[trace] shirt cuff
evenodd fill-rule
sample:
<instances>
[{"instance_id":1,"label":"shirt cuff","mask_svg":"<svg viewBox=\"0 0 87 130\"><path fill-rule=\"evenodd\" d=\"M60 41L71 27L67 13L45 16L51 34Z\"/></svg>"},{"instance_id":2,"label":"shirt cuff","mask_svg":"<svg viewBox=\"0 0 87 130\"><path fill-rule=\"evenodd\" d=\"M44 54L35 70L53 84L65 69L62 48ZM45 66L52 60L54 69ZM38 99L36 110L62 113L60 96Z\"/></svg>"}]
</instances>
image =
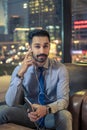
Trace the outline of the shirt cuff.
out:
<instances>
[{"instance_id":1,"label":"shirt cuff","mask_svg":"<svg viewBox=\"0 0 87 130\"><path fill-rule=\"evenodd\" d=\"M60 101L56 101L50 104L47 105L50 107L51 107L51 113L56 113L56 112L67 108L68 106L68 102L64 100Z\"/></svg>"}]
</instances>

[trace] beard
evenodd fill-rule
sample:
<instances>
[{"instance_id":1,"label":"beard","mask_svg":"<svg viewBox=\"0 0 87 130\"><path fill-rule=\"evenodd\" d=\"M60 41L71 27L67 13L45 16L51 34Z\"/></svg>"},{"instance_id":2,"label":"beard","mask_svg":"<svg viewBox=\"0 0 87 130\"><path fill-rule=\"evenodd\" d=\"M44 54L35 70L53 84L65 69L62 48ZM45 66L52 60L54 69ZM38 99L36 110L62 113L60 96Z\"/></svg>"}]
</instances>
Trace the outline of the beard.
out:
<instances>
[{"instance_id":1,"label":"beard","mask_svg":"<svg viewBox=\"0 0 87 130\"><path fill-rule=\"evenodd\" d=\"M40 63L41 63L45 62L48 56L47 54L40 54L35 56L33 55L34 60Z\"/></svg>"}]
</instances>

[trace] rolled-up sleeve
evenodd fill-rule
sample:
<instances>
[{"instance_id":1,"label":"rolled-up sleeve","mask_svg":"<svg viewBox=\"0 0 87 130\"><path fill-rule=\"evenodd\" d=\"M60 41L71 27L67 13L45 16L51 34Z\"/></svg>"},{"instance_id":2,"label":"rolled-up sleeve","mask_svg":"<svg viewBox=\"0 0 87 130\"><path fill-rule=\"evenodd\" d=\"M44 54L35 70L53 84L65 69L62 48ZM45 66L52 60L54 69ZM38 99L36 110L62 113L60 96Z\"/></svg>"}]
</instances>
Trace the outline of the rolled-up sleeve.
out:
<instances>
[{"instance_id":1,"label":"rolled-up sleeve","mask_svg":"<svg viewBox=\"0 0 87 130\"><path fill-rule=\"evenodd\" d=\"M15 101L16 95L18 91L19 88L22 87L22 80L16 76L17 73L19 69L19 66L17 66L14 70L12 74L11 81L10 80L10 85L6 93L5 98L6 104L10 106L13 106Z\"/></svg>"},{"instance_id":2,"label":"rolled-up sleeve","mask_svg":"<svg viewBox=\"0 0 87 130\"><path fill-rule=\"evenodd\" d=\"M69 76L68 71L64 65L62 65L59 69L57 74L58 78L57 89L57 94L56 92L57 96L57 101L54 102L50 104L47 104L51 107L52 113L54 113L61 110L66 109L67 109L69 102Z\"/></svg>"}]
</instances>

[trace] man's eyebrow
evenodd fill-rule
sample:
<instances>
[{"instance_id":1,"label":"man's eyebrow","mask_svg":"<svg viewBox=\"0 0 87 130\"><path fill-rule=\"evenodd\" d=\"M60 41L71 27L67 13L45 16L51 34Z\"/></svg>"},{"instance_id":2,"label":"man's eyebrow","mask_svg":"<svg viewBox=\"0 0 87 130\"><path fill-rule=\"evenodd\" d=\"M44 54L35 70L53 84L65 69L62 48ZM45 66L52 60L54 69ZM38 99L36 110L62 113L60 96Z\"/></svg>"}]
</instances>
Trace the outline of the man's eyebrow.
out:
<instances>
[{"instance_id":1,"label":"man's eyebrow","mask_svg":"<svg viewBox=\"0 0 87 130\"><path fill-rule=\"evenodd\" d=\"M34 43L34 45L42 45L39 43ZM45 43L44 44L44 45L48 45L50 43L47 42Z\"/></svg>"},{"instance_id":2,"label":"man's eyebrow","mask_svg":"<svg viewBox=\"0 0 87 130\"><path fill-rule=\"evenodd\" d=\"M43 44L47 45L50 43L47 42Z\"/></svg>"},{"instance_id":3,"label":"man's eyebrow","mask_svg":"<svg viewBox=\"0 0 87 130\"><path fill-rule=\"evenodd\" d=\"M34 45L40 45L40 43L34 43Z\"/></svg>"}]
</instances>

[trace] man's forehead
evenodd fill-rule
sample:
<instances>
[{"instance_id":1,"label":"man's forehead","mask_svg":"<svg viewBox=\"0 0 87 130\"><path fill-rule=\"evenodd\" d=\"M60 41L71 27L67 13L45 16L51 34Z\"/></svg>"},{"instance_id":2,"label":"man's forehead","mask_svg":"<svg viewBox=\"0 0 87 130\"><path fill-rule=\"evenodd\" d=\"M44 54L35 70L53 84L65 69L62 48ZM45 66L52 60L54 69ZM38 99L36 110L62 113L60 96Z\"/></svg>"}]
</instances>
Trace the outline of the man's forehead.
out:
<instances>
[{"instance_id":1,"label":"man's forehead","mask_svg":"<svg viewBox=\"0 0 87 130\"><path fill-rule=\"evenodd\" d=\"M48 39L48 37L46 36L34 36L32 39L32 40L37 39Z\"/></svg>"},{"instance_id":2,"label":"man's forehead","mask_svg":"<svg viewBox=\"0 0 87 130\"><path fill-rule=\"evenodd\" d=\"M35 36L34 38L33 36L32 43L33 44L39 44L44 43L45 44L49 44L49 40L47 36Z\"/></svg>"},{"instance_id":3,"label":"man's forehead","mask_svg":"<svg viewBox=\"0 0 87 130\"><path fill-rule=\"evenodd\" d=\"M31 43L34 45L49 45L49 43L48 42L38 43L40 42Z\"/></svg>"}]
</instances>

